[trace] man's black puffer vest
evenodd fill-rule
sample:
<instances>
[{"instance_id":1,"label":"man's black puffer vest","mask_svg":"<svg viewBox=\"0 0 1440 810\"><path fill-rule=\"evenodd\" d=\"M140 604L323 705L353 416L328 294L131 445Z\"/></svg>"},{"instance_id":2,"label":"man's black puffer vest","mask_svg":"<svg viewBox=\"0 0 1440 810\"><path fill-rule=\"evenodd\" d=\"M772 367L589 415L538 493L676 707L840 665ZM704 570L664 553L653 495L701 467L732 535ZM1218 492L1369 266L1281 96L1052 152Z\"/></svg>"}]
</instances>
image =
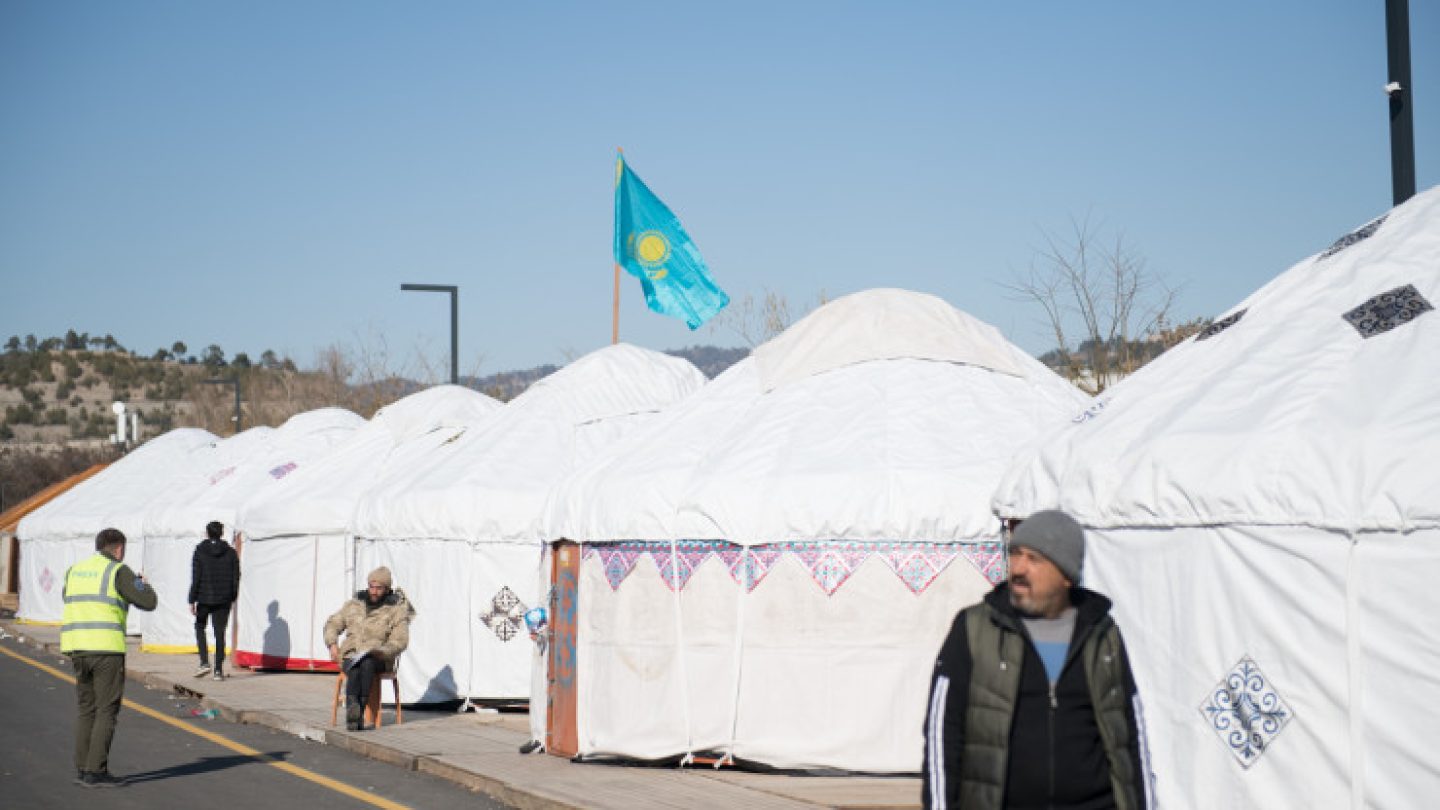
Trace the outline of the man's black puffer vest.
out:
<instances>
[{"instance_id":1,"label":"man's black puffer vest","mask_svg":"<svg viewBox=\"0 0 1440 810\"><path fill-rule=\"evenodd\" d=\"M1131 712L1131 692L1120 634L1108 613L1110 602L1104 596L1078 588L1072 593L1078 613L1075 633L1062 673L1052 692L1044 665L1009 600L1007 587L990 592L983 603L966 610L963 615L971 661L959 789L961 808L1110 808L1138 810L1144 806L1138 775L1138 748Z\"/></svg>"}]
</instances>

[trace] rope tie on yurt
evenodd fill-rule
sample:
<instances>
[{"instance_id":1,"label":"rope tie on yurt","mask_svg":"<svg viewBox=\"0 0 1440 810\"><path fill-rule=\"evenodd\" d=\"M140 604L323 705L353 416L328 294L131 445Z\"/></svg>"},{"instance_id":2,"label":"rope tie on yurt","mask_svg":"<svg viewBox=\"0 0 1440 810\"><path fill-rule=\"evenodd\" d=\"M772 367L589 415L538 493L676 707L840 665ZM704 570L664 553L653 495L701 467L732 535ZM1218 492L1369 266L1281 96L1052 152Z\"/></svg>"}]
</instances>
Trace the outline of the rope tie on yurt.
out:
<instances>
[{"instance_id":1,"label":"rope tie on yurt","mask_svg":"<svg viewBox=\"0 0 1440 810\"><path fill-rule=\"evenodd\" d=\"M473 679L474 675L474 641L477 615L474 609L474 594L476 590L475 575L479 565L470 565L469 570L469 581L466 588L467 664L467 669L464 699L456 713L462 713L479 710L471 701L474 691ZM471 557L479 556L479 547L475 541L471 540L466 542Z\"/></svg>"},{"instance_id":2,"label":"rope tie on yurt","mask_svg":"<svg viewBox=\"0 0 1440 810\"><path fill-rule=\"evenodd\" d=\"M542 753L546 751L546 731L549 722L548 695L548 674L550 644L553 640L553 624L546 624L540 628L541 638L532 651L531 676L531 694L529 714L531 741L539 743L537 751ZM549 623L555 619L552 600L553 584L550 574L553 565L551 542L542 542L536 581L539 598L536 604L545 608ZM535 689L537 661L539 675L545 682L545 688L538 696Z\"/></svg>"},{"instance_id":3,"label":"rope tie on yurt","mask_svg":"<svg viewBox=\"0 0 1440 810\"><path fill-rule=\"evenodd\" d=\"M685 734L685 754L680 763L682 768L694 762L693 741L693 730L690 706L690 686L686 661L685 637L683 627L683 610L681 598L681 586L678 569L680 563L677 540L672 536L670 540L671 559L670 582L674 606L677 658L680 681L680 688Z\"/></svg>"},{"instance_id":4,"label":"rope tie on yurt","mask_svg":"<svg viewBox=\"0 0 1440 810\"><path fill-rule=\"evenodd\" d=\"M1348 545L1345 576L1346 622L1346 644L1348 699L1349 750L1351 769L1350 785L1351 789L1350 804L1354 810L1360 810L1365 807L1365 763L1363 741L1363 724L1364 716L1361 683L1363 678L1359 620L1360 620L1359 591L1356 579L1358 540L1352 533L1347 532Z\"/></svg>"},{"instance_id":5,"label":"rope tie on yurt","mask_svg":"<svg viewBox=\"0 0 1440 810\"><path fill-rule=\"evenodd\" d=\"M748 573L744 582L739 582L736 603L735 639L732 653L733 659L731 700L729 730L729 739L724 756L718 759L714 766L717 769L726 764L733 765L738 723L738 707L740 699L746 610L749 590ZM742 553L748 553L747 546ZM742 571L749 570L742 565Z\"/></svg>"},{"instance_id":6,"label":"rope tie on yurt","mask_svg":"<svg viewBox=\"0 0 1440 810\"><path fill-rule=\"evenodd\" d=\"M232 607L232 620L228 629L228 646L232 659L239 646L239 628L241 621L240 612L238 608L239 594L237 590L236 600ZM237 561L243 563L243 544L245 540L244 532L235 532L234 546L237 557Z\"/></svg>"},{"instance_id":7,"label":"rope tie on yurt","mask_svg":"<svg viewBox=\"0 0 1440 810\"><path fill-rule=\"evenodd\" d=\"M316 653L314 646L316 623L316 596L319 564L318 557L320 536L312 536L312 585L310 589L310 597L308 627L307 667L311 670L315 669Z\"/></svg>"}]
</instances>

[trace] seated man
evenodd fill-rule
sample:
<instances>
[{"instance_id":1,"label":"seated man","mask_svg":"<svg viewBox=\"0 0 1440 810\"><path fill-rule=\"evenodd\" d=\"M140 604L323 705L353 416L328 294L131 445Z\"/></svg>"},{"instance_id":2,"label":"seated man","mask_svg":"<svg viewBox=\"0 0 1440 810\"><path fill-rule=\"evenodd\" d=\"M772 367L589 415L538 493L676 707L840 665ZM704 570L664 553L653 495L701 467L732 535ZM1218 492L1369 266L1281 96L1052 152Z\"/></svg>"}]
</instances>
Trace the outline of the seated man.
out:
<instances>
[{"instance_id":1,"label":"seated man","mask_svg":"<svg viewBox=\"0 0 1440 810\"><path fill-rule=\"evenodd\" d=\"M392 589L392 575L387 567L379 567L367 576L368 589L360 591L327 620L324 629L324 639L333 660L341 664L346 674L346 708L347 730L361 731L363 710L376 674L392 666L395 659L408 645L408 628L415 611L402 591Z\"/></svg>"}]
</instances>

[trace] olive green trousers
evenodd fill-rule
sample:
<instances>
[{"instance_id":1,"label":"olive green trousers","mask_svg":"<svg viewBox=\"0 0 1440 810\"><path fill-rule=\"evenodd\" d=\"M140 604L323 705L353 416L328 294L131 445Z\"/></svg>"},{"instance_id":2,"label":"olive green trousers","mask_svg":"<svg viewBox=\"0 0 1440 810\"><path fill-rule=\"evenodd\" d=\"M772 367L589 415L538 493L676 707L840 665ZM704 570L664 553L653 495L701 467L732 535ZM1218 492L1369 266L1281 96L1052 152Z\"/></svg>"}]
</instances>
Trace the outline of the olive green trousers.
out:
<instances>
[{"instance_id":1,"label":"olive green trousers","mask_svg":"<svg viewBox=\"0 0 1440 810\"><path fill-rule=\"evenodd\" d=\"M117 715L123 701L126 667L124 654L79 653L70 656L76 675L77 703L77 719L75 733L75 764L77 771L99 773L108 771L108 754L114 733Z\"/></svg>"}]
</instances>

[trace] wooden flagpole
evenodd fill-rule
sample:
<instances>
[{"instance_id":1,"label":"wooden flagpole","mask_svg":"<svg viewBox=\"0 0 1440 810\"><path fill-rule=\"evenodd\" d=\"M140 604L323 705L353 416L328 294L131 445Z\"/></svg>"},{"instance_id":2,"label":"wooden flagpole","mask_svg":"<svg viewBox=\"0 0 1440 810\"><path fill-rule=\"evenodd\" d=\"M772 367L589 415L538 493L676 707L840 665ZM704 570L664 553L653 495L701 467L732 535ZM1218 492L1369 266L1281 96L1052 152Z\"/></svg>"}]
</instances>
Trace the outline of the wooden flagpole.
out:
<instances>
[{"instance_id":1,"label":"wooden flagpole","mask_svg":"<svg viewBox=\"0 0 1440 810\"><path fill-rule=\"evenodd\" d=\"M612 307L612 345L618 344L618 319L620 295L621 266L617 261L614 265L614 287ZM616 178L617 190L620 180L620 166L623 159L623 148L617 147L617 174Z\"/></svg>"},{"instance_id":2,"label":"wooden flagpole","mask_svg":"<svg viewBox=\"0 0 1440 810\"><path fill-rule=\"evenodd\" d=\"M614 291L612 311L612 345L618 344L618 318L620 295L620 290L621 268L617 262L614 266Z\"/></svg>"}]
</instances>

